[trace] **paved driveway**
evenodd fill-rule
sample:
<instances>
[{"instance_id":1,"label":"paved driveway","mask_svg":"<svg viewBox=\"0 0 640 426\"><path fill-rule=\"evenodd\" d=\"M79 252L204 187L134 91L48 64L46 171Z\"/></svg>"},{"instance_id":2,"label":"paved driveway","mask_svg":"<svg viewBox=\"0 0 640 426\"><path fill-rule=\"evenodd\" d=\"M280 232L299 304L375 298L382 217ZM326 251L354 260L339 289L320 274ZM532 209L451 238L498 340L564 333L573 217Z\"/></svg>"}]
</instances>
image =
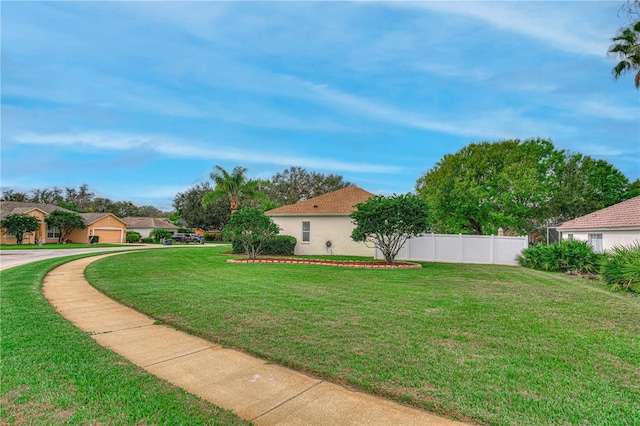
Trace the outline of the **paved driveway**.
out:
<instances>
[{"instance_id":1,"label":"paved driveway","mask_svg":"<svg viewBox=\"0 0 640 426\"><path fill-rule=\"evenodd\" d=\"M91 248L67 249L39 249L17 250L0 250L0 270L41 260L80 254L130 250L153 249L169 249L187 247L201 247L199 248L214 247L211 245L171 245L167 246L155 244L149 244L145 245L125 245L117 247Z\"/></svg>"},{"instance_id":2,"label":"paved driveway","mask_svg":"<svg viewBox=\"0 0 640 426\"><path fill-rule=\"evenodd\" d=\"M19 250L0 250L0 269L4 269L15 266L33 262L41 260L80 254L128 250L133 250L153 248L171 247L169 246L149 245L147 246L127 246L106 248L89 248L67 249L41 249Z\"/></svg>"}]
</instances>

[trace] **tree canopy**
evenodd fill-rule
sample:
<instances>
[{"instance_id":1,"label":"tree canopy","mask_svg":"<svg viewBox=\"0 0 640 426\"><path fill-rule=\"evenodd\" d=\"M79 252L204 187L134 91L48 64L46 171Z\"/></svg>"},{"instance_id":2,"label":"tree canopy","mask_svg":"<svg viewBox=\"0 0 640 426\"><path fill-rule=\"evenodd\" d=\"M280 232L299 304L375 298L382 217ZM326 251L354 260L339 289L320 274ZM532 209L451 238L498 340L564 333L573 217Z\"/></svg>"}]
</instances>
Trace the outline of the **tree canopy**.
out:
<instances>
[{"instance_id":1,"label":"tree canopy","mask_svg":"<svg viewBox=\"0 0 640 426\"><path fill-rule=\"evenodd\" d=\"M77 188L67 187L64 190L57 187L49 188L40 188L30 191L30 194L26 192L20 192L10 189L2 192L2 201L30 202L44 204L53 204L72 211L81 212L111 213L118 217L142 216L143 217L163 217L167 215L155 207L150 205L138 206L129 201L114 201L110 199L101 197L95 197L95 193L89 189L88 185L84 184Z\"/></svg>"},{"instance_id":2,"label":"tree canopy","mask_svg":"<svg viewBox=\"0 0 640 426\"><path fill-rule=\"evenodd\" d=\"M251 259L255 259L262 251L262 244L268 238L278 234L280 229L276 223L261 210L250 207L246 207L232 213L230 217L229 222L223 231L224 235L234 241L240 241L246 253Z\"/></svg>"},{"instance_id":3,"label":"tree canopy","mask_svg":"<svg viewBox=\"0 0 640 426\"><path fill-rule=\"evenodd\" d=\"M49 227L57 227L60 231L59 241L61 242L66 241L71 232L76 229L84 229L86 226L82 217L75 213L61 210L54 210L45 220L45 221Z\"/></svg>"},{"instance_id":4,"label":"tree canopy","mask_svg":"<svg viewBox=\"0 0 640 426\"><path fill-rule=\"evenodd\" d=\"M5 234L14 235L16 238L16 243L20 245L23 241L25 234L31 234L39 229L38 218L30 215L16 213L6 216L0 223L0 227L3 228Z\"/></svg>"},{"instance_id":5,"label":"tree canopy","mask_svg":"<svg viewBox=\"0 0 640 426\"><path fill-rule=\"evenodd\" d=\"M413 194L395 195L387 197L378 195L373 197L362 203L357 204L357 210L350 214L355 226L351 236L354 241L361 242L371 242L381 251L387 263L391 264L408 238L420 235L427 231L430 225L430 214L428 205L424 200Z\"/></svg>"},{"instance_id":6,"label":"tree canopy","mask_svg":"<svg viewBox=\"0 0 640 426\"><path fill-rule=\"evenodd\" d=\"M640 89L640 19L627 27L621 29L618 34L612 38L613 44L609 47L608 56L619 60L612 70L613 78L617 80L621 75L628 73L635 73L635 87Z\"/></svg>"},{"instance_id":7,"label":"tree canopy","mask_svg":"<svg viewBox=\"0 0 640 426\"><path fill-rule=\"evenodd\" d=\"M331 174L327 175L313 171L309 172L303 168L299 167L291 167L281 172L277 173L268 180L264 186L263 190L268 197L270 201L278 205L285 205L292 204L349 186L350 182L345 181L343 177L339 175Z\"/></svg>"},{"instance_id":8,"label":"tree canopy","mask_svg":"<svg viewBox=\"0 0 640 426\"><path fill-rule=\"evenodd\" d=\"M202 200L212 189L209 182L201 183L189 188L183 192L177 194L174 198L173 205L179 217L183 219L187 228L196 228L205 230L210 229L222 229L228 221L230 213L229 199L225 197L221 197L214 201L205 205Z\"/></svg>"},{"instance_id":9,"label":"tree canopy","mask_svg":"<svg viewBox=\"0 0 640 426\"><path fill-rule=\"evenodd\" d=\"M216 164L214 172L209 175L215 184L215 187L206 194L203 199L203 205L206 206L222 198L228 198L231 214L240 208L240 203L243 198L251 199L259 196L258 186L259 182L255 180L248 179L246 175L247 169L243 167L235 167L231 173L220 166Z\"/></svg>"},{"instance_id":10,"label":"tree canopy","mask_svg":"<svg viewBox=\"0 0 640 426\"><path fill-rule=\"evenodd\" d=\"M580 216L624 200L627 196L629 183L627 178L609 163L579 154L556 150L551 141L540 139L510 140L493 143L473 143L452 154L445 155L435 166L417 180L416 187L417 193L427 201L433 213L434 227L438 232L450 233L495 234L501 228L512 234L540 233L547 226Z\"/></svg>"}]
</instances>

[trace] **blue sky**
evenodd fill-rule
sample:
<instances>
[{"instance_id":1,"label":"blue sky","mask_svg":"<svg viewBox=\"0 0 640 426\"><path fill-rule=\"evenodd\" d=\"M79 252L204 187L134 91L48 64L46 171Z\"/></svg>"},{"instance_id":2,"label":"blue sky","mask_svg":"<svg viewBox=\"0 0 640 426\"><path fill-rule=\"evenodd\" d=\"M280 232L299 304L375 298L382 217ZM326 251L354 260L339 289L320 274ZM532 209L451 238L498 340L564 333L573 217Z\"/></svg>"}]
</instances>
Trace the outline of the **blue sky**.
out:
<instances>
[{"instance_id":1,"label":"blue sky","mask_svg":"<svg viewBox=\"0 0 640 426\"><path fill-rule=\"evenodd\" d=\"M412 192L417 179L446 154L455 152L471 142L538 137L551 139L557 148L579 152L611 162L631 180L640 178L640 95L630 74L614 83L610 73L615 62L605 56L611 38L629 19L618 11L625 1L469 2L25 2L1 2L2 64L1 190L89 185L98 196L171 210L174 194L207 179L214 165L246 167L251 178L267 178L293 165L312 171L339 174L364 189L381 194Z\"/></svg>"}]
</instances>

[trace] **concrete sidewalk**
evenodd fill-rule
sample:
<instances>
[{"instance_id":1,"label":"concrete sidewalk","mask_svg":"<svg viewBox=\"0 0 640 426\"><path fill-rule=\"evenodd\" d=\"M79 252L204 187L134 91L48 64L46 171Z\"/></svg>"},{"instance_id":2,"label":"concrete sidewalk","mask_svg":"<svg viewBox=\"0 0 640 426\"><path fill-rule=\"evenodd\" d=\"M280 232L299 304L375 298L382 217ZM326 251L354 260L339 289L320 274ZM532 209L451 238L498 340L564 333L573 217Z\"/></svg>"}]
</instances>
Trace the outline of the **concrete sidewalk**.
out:
<instances>
[{"instance_id":1,"label":"concrete sidewalk","mask_svg":"<svg viewBox=\"0 0 640 426\"><path fill-rule=\"evenodd\" d=\"M90 286L84 278L84 269L90 263L113 253L74 261L56 268L47 275L44 282L44 294L53 306L65 317L82 330L88 333L100 344L116 352L155 375L259 425L416 425L445 426L462 424L376 397L347 389L249 356L243 353L228 349L163 325L154 325L154 320L115 302Z\"/></svg>"}]
</instances>

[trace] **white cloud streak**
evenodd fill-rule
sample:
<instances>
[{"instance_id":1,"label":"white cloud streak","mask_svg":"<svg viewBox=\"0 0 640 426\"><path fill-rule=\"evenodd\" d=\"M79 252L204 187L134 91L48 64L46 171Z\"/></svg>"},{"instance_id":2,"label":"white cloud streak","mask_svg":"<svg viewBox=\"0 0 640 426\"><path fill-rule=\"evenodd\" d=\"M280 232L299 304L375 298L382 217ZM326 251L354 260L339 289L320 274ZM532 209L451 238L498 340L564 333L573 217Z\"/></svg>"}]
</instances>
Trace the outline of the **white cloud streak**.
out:
<instances>
[{"instance_id":1,"label":"white cloud streak","mask_svg":"<svg viewBox=\"0 0 640 426\"><path fill-rule=\"evenodd\" d=\"M209 160L230 160L282 166L289 166L294 165L311 168L343 172L364 173L395 173L401 170L400 167L362 163L339 161L327 158L305 157L253 150L243 150L235 149L229 146L218 145L198 146L191 141L169 138L157 135L146 135L94 132L82 133L43 134L31 133L23 133L10 138L13 142L21 144L71 147L81 149L87 148L101 150L121 151L139 149L144 149L172 158L204 159Z\"/></svg>"},{"instance_id":2,"label":"white cloud streak","mask_svg":"<svg viewBox=\"0 0 640 426\"><path fill-rule=\"evenodd\" d=\"M589 25L585 15L576 4L582 5L589 2L567 2L566 6L553 1L553 9L543 2L524 2L514 1L506 2L432 1L421 1L417 2L397 2L387 3L396 7L420 9L468 17L478 21L484 22L498 29L526 36L540 41L554 48L568 52L603 57L609 44L608 38L602 36L601 32Z\"/></svg>"}]
</instances>

